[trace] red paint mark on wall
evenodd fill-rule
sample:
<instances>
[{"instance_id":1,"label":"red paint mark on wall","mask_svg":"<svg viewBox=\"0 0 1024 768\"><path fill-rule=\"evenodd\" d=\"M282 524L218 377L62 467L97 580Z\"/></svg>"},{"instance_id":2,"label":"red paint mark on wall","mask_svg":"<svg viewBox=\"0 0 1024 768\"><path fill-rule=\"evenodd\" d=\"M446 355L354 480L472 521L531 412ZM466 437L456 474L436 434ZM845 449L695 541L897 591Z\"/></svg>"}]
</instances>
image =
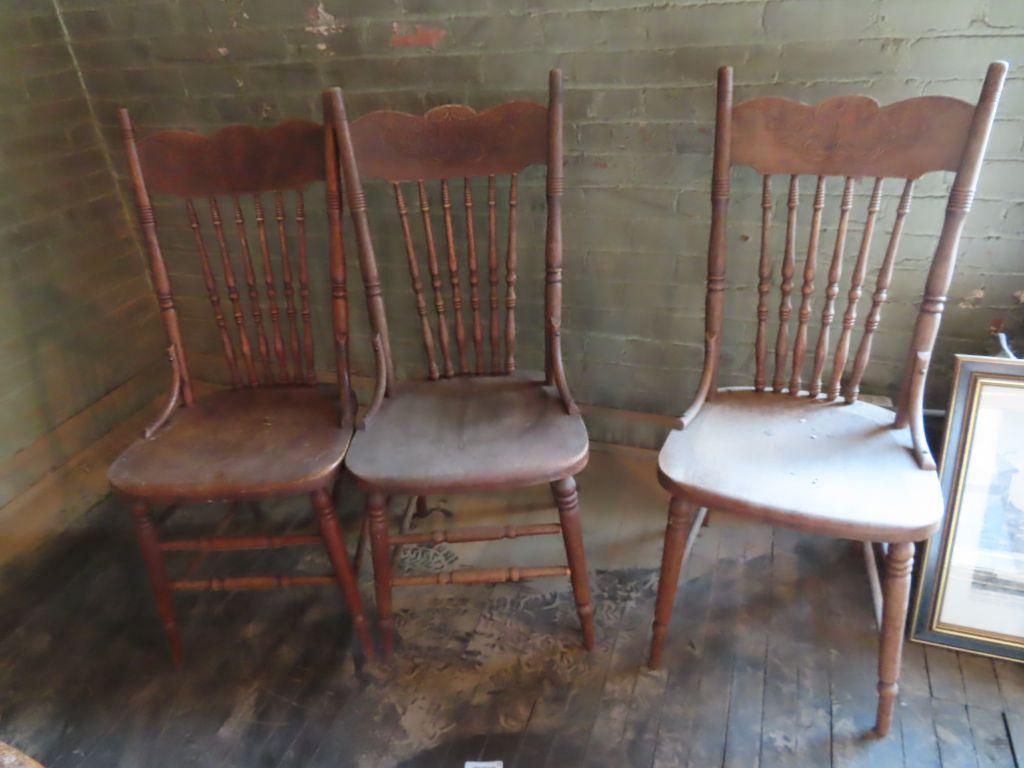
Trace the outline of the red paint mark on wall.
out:
<instances>
[{"instance_id":1,"label":"red paint mark on wall","mask_svg":"<svg viewBox=\"0 0 1024 768\"><path fill-rule=\"evenodd\" d=\"M395 22L392 26L392 33L389 44L393 47L426 47L435 48L446 35L446 30L439 27L416 25L411 29L401 26Z\"/></svg>"}]
</instances>

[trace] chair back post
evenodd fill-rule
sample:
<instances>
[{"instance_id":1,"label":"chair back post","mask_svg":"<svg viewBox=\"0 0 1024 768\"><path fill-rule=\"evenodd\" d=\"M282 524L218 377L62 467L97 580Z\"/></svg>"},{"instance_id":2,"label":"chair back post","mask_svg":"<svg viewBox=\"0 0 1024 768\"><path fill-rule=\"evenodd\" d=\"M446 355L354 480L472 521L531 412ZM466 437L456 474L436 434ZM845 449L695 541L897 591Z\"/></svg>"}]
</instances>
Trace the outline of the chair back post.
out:
<instances>
[{"instance_id":1,"label":"chair back post","mask_svg":"<svg viewBox=\"0 0 1024 768\"><path fill-rule=\"evenodd\" d=\"M926 376L928 363L935 343L951 280L958 246L966 216L972 205L979 174L1008 67L1006 62L998 61L990 64L970 126L961 161L947 203L944 223L928 275L921 304L917 318L903 377L895 425L898 429L907 426L923 406L923 381L912 387L913 379Z\"/></svg>"},{"instance_id":2,"label":"chair back post","mask_svg":"<svg viewBox=\"0 0 1024 768\"><path fill-rule=\"evenodd\" d=\"M547 178L546 182L547 212L545 251L546 271L545 296L545 370L547 384L552 383L553 369L551 354L553 324L560 324L562 291L561 280L562 258L561 199L564 189L562 124L564 111L560 70L552 69L549 78L549 93Z\"/></svg>"},{"instance_id":3,"label":"chair back post","mask_svg":"<svg viewBox=\"0 0 1024 768\"><path fill-rule=\"evenodd\" d=\"M705 402L716 391L719 360L719 342L723 317L725 266L727 249L726 224L730 190L733 87L733 69L727 65L718 69L716 119L711 196L712 217L709 237L705 316L705 351L702 372L696 396L680 419L680 424L684 427L696 417Z\"/></svg>"},{"instance_id":4,"label":"chair back post","mask_svg":"<svg viewBox=\"0 0 1024 768\"><path fill-rule=\"evenodd\" d=\"M326 210L328 223L329 249L329 271L332 293L331 305L333 335L336 363L338 393L342 412L342 426L352 427L355 423L355 405L352 395L349 368L348 344L349 336L349 324L346 265L343 239L342 206L337 147L332 114L331 97L325 93L323 99Z\"/></svg>"},{"instance_id":5,"label":"chair back post","mask_svg":"<svg viewBox=\"0 0 1024 768\"><path fill-rule=\"evenodd\" d=\"M331 118L340 155L343 181L355 232L372 334L380 338L385 369L385 394L391 395L395 380L386 315L382 294L380 278L373 247L367 216L367 206L355 156L341 89L336 87L327 92L331 107Z\"/></svg>"},{"instance_id":6,"label":"chair back post","mask_svg":"<svg viewBox=\"0 0 1024 768\"><path fill-rule=\"evenodd\" d=\"M549 126L546 191L547 213L545 250L546 272L545 297L545 377L548 384L555 384L566 409L570 413L578 412L567 385L561 353L560 338L562 310L562 230L561 201L564 190L563 145L564 101L562 87L562 72L558 69L551 69L549 77L549 97L548 120Z\"/></svg>"},{"instance_id":7,"label":"chair back post","mask_svg":"<svg viewBox=\"0 0 1024 768\"><path fill-rule=\"evenodd\" d=\"M713 367L712 382L712 391L717 385L719 341L723 319L723 297L727 250L726 227L730 190L731 164L731 123L733 96L733 69L725 65L718 70L718 78L715 139L711 196L712 218L709 239L709 254L706 303L706 352Z\"/></svg>"},{"instance_id":8,"label":"chair back post","mask_svg":"<svg viewBox=\"0 0 1024 768\"><path fill-rule=\"evenodd\" d=\"M137 214L149 261L150 273L168 341L174 349L175 361L181 381L181 395L185 405L191 405L194 401L189 371L169 277L157 237L155 217L143 174L135 139L135 132L127 110L121 107L118 111L118 118L133 187Z\"/></svg>"}]
</instances>

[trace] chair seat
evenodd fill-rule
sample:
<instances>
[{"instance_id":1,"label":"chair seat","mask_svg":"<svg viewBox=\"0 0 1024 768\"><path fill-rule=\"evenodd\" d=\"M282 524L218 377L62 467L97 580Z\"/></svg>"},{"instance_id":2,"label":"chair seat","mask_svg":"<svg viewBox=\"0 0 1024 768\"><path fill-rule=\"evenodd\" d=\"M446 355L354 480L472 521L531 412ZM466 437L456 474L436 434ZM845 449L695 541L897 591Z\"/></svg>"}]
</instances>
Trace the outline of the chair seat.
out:
<instances>
[{"instance_id":1,"label":"chair seat","mask_svg":"<svg viewBox=\"0 0 1024 768\"><path fill-rule=\"evenodd\" d=\"M352 429L339 427L338 391L327 387L283 386L218 392L202 398L192 406L179 408L152 438L135 441L111 466L108 475L112 487L135 498L163 500L245 499L313 491L331 483L344 458L351 436Z\"/></svg>"},{"instance_id":2,"label":"chair seat","mask_svg":"<svg viewBox=\"0 0 1024 768\"><path fill-rule=\"evenodd\" d=\"M458 377L431 382L401 382L385 401L366 428L356 433L345 464L363 488L389 492L419 494L481 490L545 483L576 474L588 463L588 436L581 416L567 414L554 387L545 386L540 376L519 375Z\"/></svg>"},{"instance_id":3,"label":"chair seat","mask_svg":"<svg viewBox=\"0 0 1024 768\"><path fill-rule=\"evenodd\" d=\"M659 454L659 477L663 486L672 493L702 506L754 516L782 525L843 538L890 542L923 540L937 529L944 507L937 473L919 468L912 453L909 429L893 429L893 412L861 401L849 404L771 393L723 390L706 403L689 427L671 432Z\"/></svg>"}]
</instances>

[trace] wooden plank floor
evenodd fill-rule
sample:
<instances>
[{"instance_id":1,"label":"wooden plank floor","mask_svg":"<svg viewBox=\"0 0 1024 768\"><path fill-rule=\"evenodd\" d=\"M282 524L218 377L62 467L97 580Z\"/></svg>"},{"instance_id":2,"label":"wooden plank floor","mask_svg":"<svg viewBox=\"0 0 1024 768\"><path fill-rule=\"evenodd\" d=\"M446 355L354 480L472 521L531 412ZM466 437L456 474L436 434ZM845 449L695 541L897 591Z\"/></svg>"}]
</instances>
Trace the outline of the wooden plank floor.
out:
<instances>
[{"instance_id":1,"label":"wooden plank floor","mask_svg":"<svg viewBox=\"0 0 1024 768\"><path fill-rule=\"evenodd\" d=\"M595 592L598 649L583 653L568 584L558 579L527 584L401 590L397 594L399 648L391 667L354 663L349 625L333 589L184 596L176 601L185 636L186 664L179 672L170 666L125 510L111 500L43 550L0 571L0 737L52 768L134 766L462 766L466 760L487 759L522 766L1015 766L1015 752L1024 758L1024 667L908 643L896 724L888 739L871 738L877 639L859 550L851 545L715 516L701 534L683 578L663 670L644 668L666 502L655 483L651 453L599 449L580 483ZM402 563L420 569L499 563L517 552L519 565L561 563L560 541L550 539L404 551ZM511 498L431 499L466 523L546 520L553 516L545 488ZM222 572L286 567L319 573L327 562L318 550L293 555L237 554L218 566ZM290 503L266 510L271 525L283 525L302 504ZM187 510L175 524L186 530L215 509ZM360 504L354 495L345 504L350 513Z\"/></svg>"}]
</instances>

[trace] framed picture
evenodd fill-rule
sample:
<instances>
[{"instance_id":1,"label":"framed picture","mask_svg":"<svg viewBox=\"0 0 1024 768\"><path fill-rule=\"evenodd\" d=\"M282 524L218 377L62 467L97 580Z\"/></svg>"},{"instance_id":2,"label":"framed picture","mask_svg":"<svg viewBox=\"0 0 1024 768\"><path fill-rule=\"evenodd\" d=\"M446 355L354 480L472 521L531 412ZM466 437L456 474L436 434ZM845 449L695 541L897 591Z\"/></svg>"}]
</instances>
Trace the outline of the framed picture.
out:
<instances>
[{"instance_id":1,"label":"framed picture","mask_svg":"<svg viewBox=\"0 0 1024 768\"><path fill-rule=\"evenodd\" d=\"M943 528L924 546L923 567L914 610L913 640L1000 658L1024 661L1024 360L958 355L939 476L947 505Z\"/></svg>"}]
</instances>

